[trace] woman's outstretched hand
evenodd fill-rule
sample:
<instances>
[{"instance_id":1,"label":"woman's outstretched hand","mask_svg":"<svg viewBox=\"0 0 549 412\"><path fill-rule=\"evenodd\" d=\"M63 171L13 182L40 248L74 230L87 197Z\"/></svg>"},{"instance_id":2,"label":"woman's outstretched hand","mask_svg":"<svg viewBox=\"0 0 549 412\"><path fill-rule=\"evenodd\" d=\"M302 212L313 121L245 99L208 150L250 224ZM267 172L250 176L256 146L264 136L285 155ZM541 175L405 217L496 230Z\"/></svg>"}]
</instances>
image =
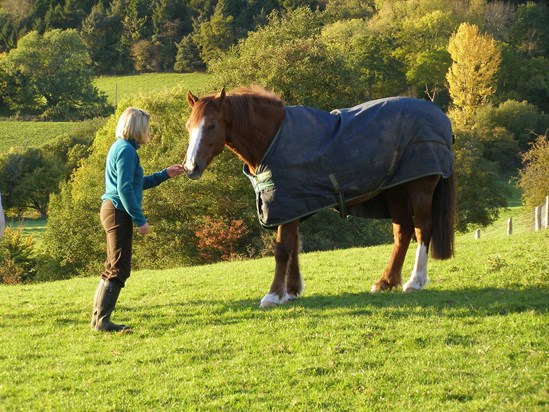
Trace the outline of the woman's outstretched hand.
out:
<instances>
[{"instance_id":1,"label":"woman's outstretched hand","mask_svg":"<svg viewBox=\"0 0 549 412\"><path fill-rule=\"evenodd\" d=\"M184 172L184 168L183 165L179 164L175 164L177 165L174 165L167 167L167 171L170 178L176 177L180 175Z\"/></svg>"}]
</instances>

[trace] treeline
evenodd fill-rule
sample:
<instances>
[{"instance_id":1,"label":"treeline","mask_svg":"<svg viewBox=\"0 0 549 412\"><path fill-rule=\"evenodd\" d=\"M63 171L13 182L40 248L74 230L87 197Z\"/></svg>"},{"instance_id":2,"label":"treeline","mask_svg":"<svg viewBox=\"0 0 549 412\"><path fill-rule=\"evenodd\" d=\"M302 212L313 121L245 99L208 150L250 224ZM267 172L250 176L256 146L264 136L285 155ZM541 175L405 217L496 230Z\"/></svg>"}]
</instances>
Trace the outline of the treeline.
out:
<instances>
[{"instance_id":1,"label":"treeline","mask_svg":"<svg viewBox=\"0 0 549 412\"><path fill-rule=\"evenodd\" d=\"M220 50L224 50L266 22L267 15L273 11L280 11L305 5L315 9L322 6L323 1L311 0L268 0L264 1L246 0L101 0L92 1L77 0L4 0L0 9L0 52L6 52L16 47L19 39L31 31L36 31L41 34L54 29L77 29L88 48L96 74L124 74L147 71L192 71L204 68L206 62Z\"/></svg>"}]
</instances>

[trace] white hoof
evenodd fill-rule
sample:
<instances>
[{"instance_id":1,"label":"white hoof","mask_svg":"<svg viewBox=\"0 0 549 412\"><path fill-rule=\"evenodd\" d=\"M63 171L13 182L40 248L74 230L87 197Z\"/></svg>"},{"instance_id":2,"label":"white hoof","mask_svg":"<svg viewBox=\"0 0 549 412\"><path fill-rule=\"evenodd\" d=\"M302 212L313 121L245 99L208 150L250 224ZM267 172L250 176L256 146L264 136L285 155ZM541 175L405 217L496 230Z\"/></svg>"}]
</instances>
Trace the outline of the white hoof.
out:
<instances>
[{"instance_id":1,"label":"white hoof","mask_svg":"<svg viewBox=\"0 0 549 412\"><path fill-rule=\"evenodd\" d=\"M414 292L423 290L425 286L426 286L428 282L428 277L423 277L425 278L413 278L411 279L403 285L403 291L406 293Z\"/></svg>"},{"instance_id":2,"label":"white hoof","mask_svg":"<svg viewBox=\"0 0 549 412\"><path fill-rule=\"evenodd\" d=\"M260 308L267 308L277 306L286 303L289 299L289 295L287 293L281 298L277 295L273 293L269 293L262 298L260 304Z\"/></svg>"}]
</instances>

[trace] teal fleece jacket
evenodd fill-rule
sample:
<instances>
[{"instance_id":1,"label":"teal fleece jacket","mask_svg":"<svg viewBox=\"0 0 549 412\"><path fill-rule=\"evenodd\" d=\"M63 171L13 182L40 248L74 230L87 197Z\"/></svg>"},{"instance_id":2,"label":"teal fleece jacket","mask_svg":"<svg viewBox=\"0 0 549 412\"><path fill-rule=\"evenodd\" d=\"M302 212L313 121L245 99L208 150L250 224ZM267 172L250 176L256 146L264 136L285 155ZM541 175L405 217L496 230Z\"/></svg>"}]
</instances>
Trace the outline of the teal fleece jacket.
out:
<instances>
[{"instance_id":1,"label":"teal fleece jacket","mask_svg":"<svg viewBox=\"0 0 549 412\"><path fill-rule=\"evenodd\" d=\"M117 138L111 147L107 156L105 172L105 193L102 197L103 202L111 200L115 208L127 212L131 217L137 227L141 227L147 222L142 210L142 206L143 190L154 187L170 178L166 169L148 176L144 175L137 152L139 146L136 141Z\"/></svg>"}]
</instances>

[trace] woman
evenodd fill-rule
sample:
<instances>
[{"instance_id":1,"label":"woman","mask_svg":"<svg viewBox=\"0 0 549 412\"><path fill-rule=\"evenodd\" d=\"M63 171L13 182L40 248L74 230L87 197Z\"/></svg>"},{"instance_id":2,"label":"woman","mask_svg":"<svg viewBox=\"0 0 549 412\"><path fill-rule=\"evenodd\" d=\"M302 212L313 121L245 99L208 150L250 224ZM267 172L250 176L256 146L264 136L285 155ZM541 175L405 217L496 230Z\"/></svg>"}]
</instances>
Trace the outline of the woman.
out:
<instances>
[{"instance_id":1,"label":"woman","mask_svg":"<svg viewBox=\"0 0 549 412\"><path fill-rule=\"evenodd\" d=\"M132 331L128 326L113 324L110 319L120 293L130 275L131 268L133 223L137 226L139 234L144 235L149 234L149 226L142 210L142 200L143 190L155 187L169 178L179 176L184 170L182 165L173 165L161 171L145 177L136 150L148 141L150 133L150 114L142 110L131 107L125 110L119 119L116 129L116 140L111 147L107 156L105 174L105 193L102 198L100 217L107 236L107 257L105 263L105 268L95 294L94 298L91 328L97 331Z\"/></svg>"}]
</instances>

